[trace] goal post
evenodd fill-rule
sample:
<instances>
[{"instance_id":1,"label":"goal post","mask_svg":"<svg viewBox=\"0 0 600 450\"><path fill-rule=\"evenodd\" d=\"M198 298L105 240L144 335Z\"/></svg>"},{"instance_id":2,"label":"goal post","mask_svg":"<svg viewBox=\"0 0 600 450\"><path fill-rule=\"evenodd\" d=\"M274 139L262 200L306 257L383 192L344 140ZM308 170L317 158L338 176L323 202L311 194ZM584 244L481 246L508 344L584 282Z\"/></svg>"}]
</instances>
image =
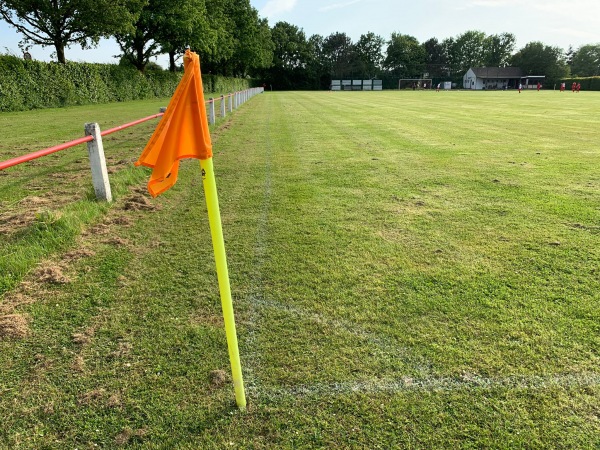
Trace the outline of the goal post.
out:
<instances>
[{"instance_id":1,"label":"goal post","mask_svg":"<svg viewBox=\"0 0 600 450\"><path fill-rule=\"evenodd\" d=\"M400 90L405 89L411 89L415 90L430 89L432 88L432 79L426 78L409 78L407 79L400 79L398 87Z\"/></svg>"}]
</instances>

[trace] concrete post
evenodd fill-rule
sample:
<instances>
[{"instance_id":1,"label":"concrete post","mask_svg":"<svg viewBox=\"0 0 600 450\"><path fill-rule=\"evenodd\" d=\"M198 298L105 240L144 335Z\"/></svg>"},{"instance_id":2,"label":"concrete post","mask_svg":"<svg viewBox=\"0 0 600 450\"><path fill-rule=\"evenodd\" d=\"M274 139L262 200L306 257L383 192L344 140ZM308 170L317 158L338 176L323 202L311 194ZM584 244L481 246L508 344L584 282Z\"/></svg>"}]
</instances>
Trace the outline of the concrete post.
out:
<instances>
[{"instance_id":1,"label":"concrete post","mask_svg":"<svg viewBox=\"0 0 600 450\"><path fill-rule=\"evenodd\" d=\"M215 123L215 111L214 98L210 98L209 101L209 115L208 120L210 125L216 124Z\"/></svg>"},{"instance_id":2,"label":"concrete post","mask_svg":"<svg viewBox=\"0 0 600 450\"><path fill-rule=\"evenodd\" d=\"M85 123L85 136L91 135L94 139L87 144L90 161L92 174L92 180L97 200L112 202L112 197L106 164L100 128L97 123Z\"/></svg>"},{"instance_id":3,"label":"concrete post","mask_svg":"<svg viewBox=\"0 0 600 450\"><path fill-rule=\"evenodd\" d=\"M228 97L229 101L229 112L232 112L233 110L233 94L230 93Z\"/></svg>"},{"instance_id":4,"label":"concrete post","mask_svg":"<svg viewBox=\"0 0 600 450\"><path fill-rule=\"evenodd\" d=\"M223 95L221 95L220 111L221 117L225 117L226 115L226 111L225 96Z\"/></svg>"}]
</instances>

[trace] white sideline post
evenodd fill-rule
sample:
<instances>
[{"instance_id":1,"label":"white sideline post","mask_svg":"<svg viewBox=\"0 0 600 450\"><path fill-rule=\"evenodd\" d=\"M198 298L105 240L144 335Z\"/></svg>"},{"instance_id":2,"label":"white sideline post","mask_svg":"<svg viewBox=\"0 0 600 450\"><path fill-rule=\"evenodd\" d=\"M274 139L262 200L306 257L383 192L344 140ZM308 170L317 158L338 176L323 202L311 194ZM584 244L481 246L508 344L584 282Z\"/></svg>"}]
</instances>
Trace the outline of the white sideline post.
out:
<instances>
[{"instance_id":1,"label":"white sideline post","mask_svg":"<svg viewBox=\"0 0 600 450\"><path fill-rule=\"evenodd\" d=\"M87 143L88 153L90 160L92 175L92 180L97 200L112 202L112 197L108 175L103 147L101 132L98 123L86 123L84 127L86 136L92 136L93 140Z\"/></svg>"},{"instance_id":2,"label":"white sideline post","mask_svg":"<svg viewBox=\"0 0 600 450\"><path fill-rule=\"evenodd\" d=\"M226 114L225 96L221 95L221 99L220 108L221 117L225 117L226 115Z\"/></svg>"},{"instance_id":3,"label":"white sideline post","mask_svg":"<svg viewBox=\"0 0 600 450\"><path fill-rule=\"evenodd\" d=\"M215 113L214 98L209 98L209 115L208 120L210 125L216 124L215 123Z\"/></svg>"}]
</instances>

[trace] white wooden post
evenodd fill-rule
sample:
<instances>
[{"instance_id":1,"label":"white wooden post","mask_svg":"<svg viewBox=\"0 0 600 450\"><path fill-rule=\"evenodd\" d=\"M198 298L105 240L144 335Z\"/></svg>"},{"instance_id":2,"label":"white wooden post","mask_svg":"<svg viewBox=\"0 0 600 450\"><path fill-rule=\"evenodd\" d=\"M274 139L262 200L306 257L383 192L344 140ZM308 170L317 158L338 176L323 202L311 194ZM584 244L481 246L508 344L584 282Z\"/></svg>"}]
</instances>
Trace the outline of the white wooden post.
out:
<instances>
[{"instance_id":1,"label":"white wooden post","mask_svg":"<svg viewBox=\"0 0 600 450\"><path fill-rule=\"evenodd\" d=\"M229 112L232 112L233 110L233 94L230 93L228 97L229 99Z\"/></svg>"},{"instance_id":2,"label":"white wooden post","mask_svg":"<svg viewBox=\"0 0 600 450\"><path fill-rule=\"evenodd\" d=\"M112 202L112 197L106 164L100 128L97 123L85 123L85 135L94 137L92 141L88 142L87 147L90 160L92 175L92 180L97 200Z\"/></svg>"},{"instance_id":3,"label":"white wooden post","mask_svg":"<svg viewBox=\"0 0 600 450\"><path fill-rule=\"evenodd\" d=\"M225 97L224 95L221 95L221 99L220 108L221 117L225 117L226 116Z\"/></svg>"},{"instance_id":4,"label":"white wooden post","mask_svg":"<svg viewBox=\"0 0 600 450\"><path fill-rule=\"evenodd\" d=\"M215 123L215 113L214 98L209 98L209 115L208 120L210 125L216 124Z\"/></svg>"}]
</instances>

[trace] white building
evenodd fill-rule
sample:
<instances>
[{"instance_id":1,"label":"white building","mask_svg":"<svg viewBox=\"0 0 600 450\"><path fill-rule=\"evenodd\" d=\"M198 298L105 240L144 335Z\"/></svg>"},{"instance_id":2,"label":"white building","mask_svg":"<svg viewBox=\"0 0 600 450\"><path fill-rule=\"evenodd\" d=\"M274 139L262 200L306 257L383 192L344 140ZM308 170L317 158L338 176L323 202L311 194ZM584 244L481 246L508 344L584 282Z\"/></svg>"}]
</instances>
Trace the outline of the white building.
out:
<instances>
[{"instance_id":1,"label":"white building","mask_svg":"<svg viewBox=\"0 0 600 450\"><path fill-rule=\"evenodd\" d=\"M463 88L476 90L503 89L516 88L524 79L523 74L521 69L516 67L506 67L502 68L494 67L485 67L481 68L470 68L463 78Z\"/></svg>"}]
</instances>

